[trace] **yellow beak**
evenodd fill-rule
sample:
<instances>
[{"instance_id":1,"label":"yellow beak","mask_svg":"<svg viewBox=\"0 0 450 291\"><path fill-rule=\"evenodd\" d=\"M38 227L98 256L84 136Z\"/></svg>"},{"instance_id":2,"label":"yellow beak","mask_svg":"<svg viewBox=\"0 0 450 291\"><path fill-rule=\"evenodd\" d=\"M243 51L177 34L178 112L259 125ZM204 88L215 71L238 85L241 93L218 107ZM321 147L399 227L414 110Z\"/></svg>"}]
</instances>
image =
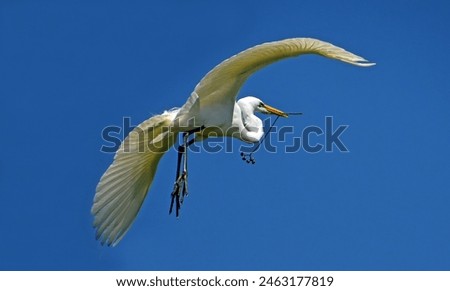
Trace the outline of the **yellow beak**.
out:
<instances>
[{"instance_id":1,"label":"yellow beak","mask_svg":"<svg viewBox=\"0 0 450 291\"><path fill-rule=\"evenodd\" d=\"M288 114L287 114L280 110L275 108L268 105L264 105L263 107L270 113L273 114L283 117L288 117Z\"/></svg>"}]
</instances>

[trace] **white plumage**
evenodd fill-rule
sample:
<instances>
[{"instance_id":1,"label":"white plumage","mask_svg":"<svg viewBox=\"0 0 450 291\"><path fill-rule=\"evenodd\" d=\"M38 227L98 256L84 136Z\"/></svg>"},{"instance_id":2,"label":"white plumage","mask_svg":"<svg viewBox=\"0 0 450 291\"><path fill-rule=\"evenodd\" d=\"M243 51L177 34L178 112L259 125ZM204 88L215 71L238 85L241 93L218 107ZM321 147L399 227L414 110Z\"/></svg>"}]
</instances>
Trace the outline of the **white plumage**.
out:
<instances>
[{"instance_id":1,"label":"white plumage","mask_svg":"<svg viewBox=\"0 0 450 291\"><path fill-rule=\"evenodd\" d=\"M280 41L270 42L252 47L224 61L210 71L197 85L185 104L179 109L168 111L150 118L135 128L123 142L116 154L113 162L103 175L98 183L91 212L94 216L94 226L97 230L97 238L103 243L114 246L122 239L135 219L152 182L160 159L175 142L179 132L187 132L202 127L201 131L196 133L196 141L207 137L212 133L234 137L247 142L258 142L263 135L261 120L254 115L255 112L288 116L281 111L267 105L255 97L245 97L236 102L236 97L243 83L256 71L278 60L303 54L315 54L363 67L374 65L363 58L329 43L309 38L293 38Z\"/></svg>"}]
</instances>

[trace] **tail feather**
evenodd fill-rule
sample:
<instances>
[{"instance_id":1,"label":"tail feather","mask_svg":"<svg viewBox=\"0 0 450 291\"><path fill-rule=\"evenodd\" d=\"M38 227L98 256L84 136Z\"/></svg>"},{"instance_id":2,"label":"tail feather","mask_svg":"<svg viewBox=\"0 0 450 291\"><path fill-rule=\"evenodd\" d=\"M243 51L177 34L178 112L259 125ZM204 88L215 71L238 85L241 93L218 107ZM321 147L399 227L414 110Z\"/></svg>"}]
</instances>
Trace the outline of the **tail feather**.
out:
<instances>
[{"instance_id":1,"label":"tail feather","mask_svg":"<svg viewBox=\"0 0 450 291\"><path fill-rule=\"evenodd\" d=\"M104 244L114 246L119 242L130 228L140 209L153 180L159 162L164 153L175 143L176 134L170 130L170 125L179 111L175 110L154 116L137 126L122 143L114 158L113 162L103 175L98 183L91 212L94 216L94 226L97 230L96 237Z\"/></svg>"}]
</instances>

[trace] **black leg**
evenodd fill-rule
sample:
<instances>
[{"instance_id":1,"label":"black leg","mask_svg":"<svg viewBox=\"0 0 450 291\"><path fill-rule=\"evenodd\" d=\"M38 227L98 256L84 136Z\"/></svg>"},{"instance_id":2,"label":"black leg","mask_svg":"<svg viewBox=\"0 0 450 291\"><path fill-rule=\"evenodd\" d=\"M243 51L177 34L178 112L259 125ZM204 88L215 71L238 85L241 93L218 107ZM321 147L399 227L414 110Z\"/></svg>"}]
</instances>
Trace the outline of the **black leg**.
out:
<instances>
[{"instance_id":1,"label":"black leg","mask_svg":"<svg viewBox=\"0 0 450 291\"><path fill-rule=\"evenodd\" d=\"M178 152L177 159L177 163L175 181L174 187L173 191L171 195L171 202L169 210L169 214L171 214L173 209L173 206L175 198L177 199L176 214L177 218L178 216L178 211L180 202L179 199L179 195L177 195L180 185L179 186L180 170L181 164L184 154L186 150L185 143L184 145L187 135L188 137L188 133L183 133L183 144L178 147L177 152Z\"/></svg>"},{"instance_id":2,"label":"black leg","mask_svg":"<svg viewBox=\"0 0 450 291\"><path fill-rule=\"evenodd\" d=\"M184 154L183 165L183 169L181 174L183 181L184 179L184 184L182 189L181 202L182 203L183 203L185 195L186 197L188 193L187 173L187 169L188 153L187 149L195 140L195 138L194 138L189 141L188 140L188 136L187 134L184 138L184 142L185 146L184 150L185 150Z\"/></svg>"},{"instance_id":3,"label":"black leg","mask_svg":"<svg viewBox=\"0 0 450 291\"><path fill-rule=\"evenodd\" d=\"M177 168L176 172L176 176L173 190L171 194L171 202L169 210L169 214L173 213L172 212L174 203L176 204L176 217L180 216L179 215L179 211L183 202L184 198L188 194L187 185L187 150L189 146L195 142L195 137L189 140L189 136L195 133L204 129L204 125L202 127L183 133L183 143L178 148Z\"/></svg>"}]
</instances>

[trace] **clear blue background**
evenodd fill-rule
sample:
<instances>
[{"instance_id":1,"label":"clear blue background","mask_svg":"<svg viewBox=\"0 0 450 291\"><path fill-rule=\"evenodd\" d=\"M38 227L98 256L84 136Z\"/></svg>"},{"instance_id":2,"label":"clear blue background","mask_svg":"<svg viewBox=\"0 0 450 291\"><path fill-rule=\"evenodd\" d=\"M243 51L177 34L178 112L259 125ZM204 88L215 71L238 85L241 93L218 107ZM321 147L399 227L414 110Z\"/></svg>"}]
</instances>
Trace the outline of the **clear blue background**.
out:
<instances>
[{"instance_id":1,"label":"clear blue background","mask_svg":"<svg viewBox=\"0 0 450 291\"><path fill-rule=\"evenodd\" d=\"M0 112L1 123L0 190L0 270L450 270L450 110L449 40L450 12L449 1L239 1L71 1L1 1L0 6ZM306 56L277 63L253 75L242 89L240 96L252 94L281 109L304 112L305 116L279 120L278 125L295 125L297 135L308 125L324 126L324 116L333 116L335 124L351 125L341 138L351 152L309 154L303 151L293 154L258 152L256 165L250 166L241 161L238 153L192 154L190 162L190 195L185 202L180 219L167 215L176 161L173 150L163 158L149 195L134 225L116 248L101 247L95 239L90 209L97 182L112 160L113 155L100 153L102 129L109 125L120 125L124 116L130 116L134 125L166 109L182 105L203 75L225 58L256 44L289 37L314 37L334 43L378 63L374 68L360 68L316 56Z\"/></svg>"}]
</instances>

